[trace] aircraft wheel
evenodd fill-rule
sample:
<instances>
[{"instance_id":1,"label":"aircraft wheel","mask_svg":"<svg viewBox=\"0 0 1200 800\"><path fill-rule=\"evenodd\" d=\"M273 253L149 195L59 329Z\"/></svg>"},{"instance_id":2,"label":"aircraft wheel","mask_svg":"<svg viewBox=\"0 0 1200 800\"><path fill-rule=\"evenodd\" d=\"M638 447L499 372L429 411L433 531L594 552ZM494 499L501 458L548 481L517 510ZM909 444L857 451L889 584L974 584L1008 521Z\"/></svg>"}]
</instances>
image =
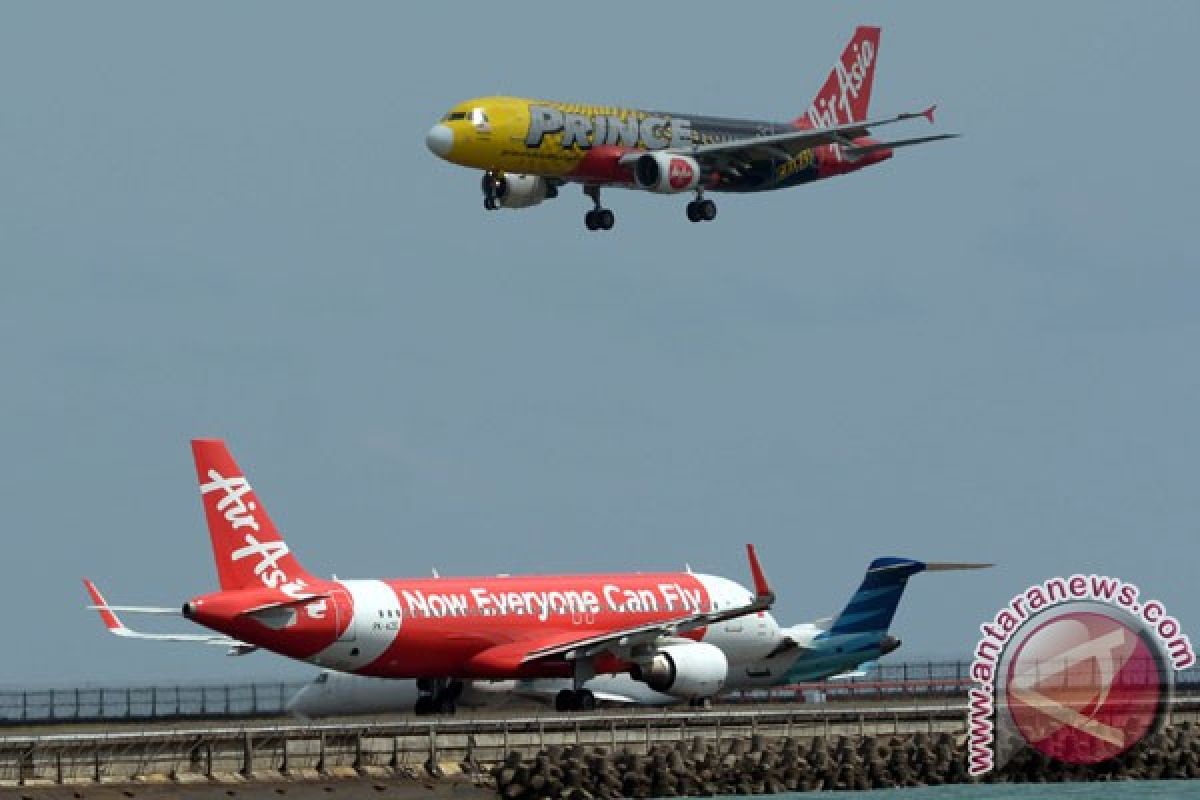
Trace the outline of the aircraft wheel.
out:
<instances>
[{"instance_id":1,"label":"aircraft wheel","mask_svg":"<svg viewBox=\"0 0 1200 800\"><path fill-rule=\"evenodd\" d=\"M601 209L596 212L598 227L604 230L611 230L615 223L615 215L610 209Z\"/></svg>"},{"instance_id":2,"label":"aircraft wheel","mask_svg":"<svg viewBox=\"0 0 1200 800\"><path fill-rule=\"evenodd\" d=\"M686 210L687 218L692 222L698 222L702 220L699 207L699 203L695 201L692 201L687 204Z\"/></svg>"},{"instance_id":3,"label":"aircraft wheel","mask_svg":"<svg viewBox=\"0 0 1200 800\"><path fill-rule=\"evenodd\" d=\"M485 209L490 211L498 209L498 205L496 201L493 197L488 196L484 198L483 204Z\"/></svg>"},{"instance_id":4,"label":"aircraft wheel","mask_svg":"<svg viewBox=\"0 0 1200 800\"><path fill-rule=\"evenodd\" d=\"M596 706L596 702L594 694L590 690L582 689L574 693L575 695L574 700L575 710L584 711L593 711Z\"/></svg>"},{"instance_id":5,"label":"aircraft wheel","mask_svg":"<svg viewBox=\"0 0 1200 800\"><path fill-rule=\"evenodd\" d=\"M585 226L590 231L594 231L598 229L596 214L595 210L590 210L585 215Z\"/></svg>"},{"instance_id":6,"label":"aircraft wheel","mask_svg":"<svg viewBox=\"0 0 1200 800\"><path fill-rule=\"evenodd\" d=\"M442 697L437 700L436 704L436 713L440 715L452 715L456 713L456 703L452 698L446 697Z\"/></svg>"},{"instance_id":7,"label":"aircraft wheel","mask_svg":"<svg viewBox=\"0 0 1200 800\"><path fill-rule=\"evenodd\" d=\"M555 710L561 712L569 711L573 709L574 701L574 691L567 689L563 689L557 693L555 700Z\"/></svg>"},{"instance_id":8,"label":"aircraft wheel","mask_svg":"<svg viewBox=\"0 0 1200 800\"><path fill-rule=\"evenodd\" d=\"M698 202L698 211L700 218L706 221L711 221L715 219L717 215L717 209L715 203L710 199L706 199Z\"/></svg>"},{"instance_id":9,"label":"aircraft wheel","mask_svg":"<svg viewBox=\"0 0 1200 800\"><path fill-rule=\"evenodd\" d=\"M431 696L420 696L417 700L414 706L414 713L418 716L425 716L434 713L434 698Z\"/></svg>"}]
</instances>

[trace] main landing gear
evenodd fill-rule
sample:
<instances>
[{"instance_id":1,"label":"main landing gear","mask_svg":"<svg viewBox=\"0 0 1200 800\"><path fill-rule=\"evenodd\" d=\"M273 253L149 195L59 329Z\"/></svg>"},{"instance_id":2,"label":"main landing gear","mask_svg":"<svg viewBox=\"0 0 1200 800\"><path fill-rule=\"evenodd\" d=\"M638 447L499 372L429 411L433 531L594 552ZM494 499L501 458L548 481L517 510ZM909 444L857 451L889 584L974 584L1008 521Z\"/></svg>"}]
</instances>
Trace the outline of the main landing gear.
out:
<instances>
[{"instance_id":1,"label":"main landing gear","mask_svg":"<svg viewBox=\"0 0 1200 800\"><path fill-rule=\"evenodd\" d=\"M573 711L591 711L595 709L595 696L589 689L562 689L555 698L555 709L560 712Z\"/></svg>"},{"instance_id":2,"label":"main landing gear","mask_svg":"<svg viewBox=\"0 0 1200 800\"><path fill-rule=\"evenodd\" d=\"M711 221L715 219L717 214L717 210L715 204L712 200L703 198L698 192L697 199L688 203L686 209L688 219L692 222Z\"/></svg>"},{"instance_id":3,"label":"main landing gear","mask_svg":"<svg viewBox=\"0 0 1200 800\"><path fill-rule=\"evenodd\" d=\"M414 713L419 716L432 715L453 715L456 711L456 703L463 690L464 686L461 681L441 679L418 679L417 686L419 694L414 707Z\"/></svg>"},{"instance_id":4,"label":"main landing gear","mask_svg":"<svg viewBox=\"0 0 1200 800\"><path fill-rule=\"evenodd\" d=\"M611 210L603 208L600 201L600 186L586 185L583 188L584 193L593 200L594 208L585 214L585 226L589 231L602 230L610 230L615 223L615 215Z\"/></svg>"}]
</instances>

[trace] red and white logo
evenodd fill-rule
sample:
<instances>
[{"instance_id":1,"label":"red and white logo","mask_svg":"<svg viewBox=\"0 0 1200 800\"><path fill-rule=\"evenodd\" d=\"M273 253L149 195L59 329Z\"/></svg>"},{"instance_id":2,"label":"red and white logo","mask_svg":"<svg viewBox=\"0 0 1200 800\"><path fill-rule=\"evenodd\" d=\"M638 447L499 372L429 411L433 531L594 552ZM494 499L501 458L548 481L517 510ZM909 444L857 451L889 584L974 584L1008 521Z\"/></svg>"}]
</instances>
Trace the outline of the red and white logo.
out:
<instances>
[{"instance_id":1,"label":"red and white logo","mask_svg":"<svg viewBox=\"0 0 1200 800\"><path fill-rule=\"evenodd\" d=\"M1003 692L1017 732L1032 747L1053 758L1070 763L1089 764L1115 757L1143 738L1154 727L1163 708L1170 679L1143 632L1107 609L1077 610L1067 606L1037 627L1019 643L1009 662Z\"/></svg>"},{"instance_id":2,"label":"red and white logo","mask_svg":"<svg viewBox=\"0 0 1200 800\"><path fill-rule=\"evenodd\" d=\"M668 182L673 189L680 190L688 188L694 179L695 173L693 166L688 160L680 158L672 158L669 165L668 172Z\"/></svg>"},{"instance_id":3,"label":"red and white logo","mask_svg":"<svg viewBox=\"0 0 1200 800\"><path fill-rule=\"evenodd\" d=\"M1016 595L984 625L970 669L976 687L968 691L968 772L978 777L1004 765L1025 745L1057 760L1079 765L1094 764L1118 756L1163 726L1171 705L1175 672L1193 666L1196 658L1189 638L1159 600L1144 598L1136 585L1112 576L1076 573L1067 577L1057 576L1032 585Z\"/></svg>"}]
</instances>

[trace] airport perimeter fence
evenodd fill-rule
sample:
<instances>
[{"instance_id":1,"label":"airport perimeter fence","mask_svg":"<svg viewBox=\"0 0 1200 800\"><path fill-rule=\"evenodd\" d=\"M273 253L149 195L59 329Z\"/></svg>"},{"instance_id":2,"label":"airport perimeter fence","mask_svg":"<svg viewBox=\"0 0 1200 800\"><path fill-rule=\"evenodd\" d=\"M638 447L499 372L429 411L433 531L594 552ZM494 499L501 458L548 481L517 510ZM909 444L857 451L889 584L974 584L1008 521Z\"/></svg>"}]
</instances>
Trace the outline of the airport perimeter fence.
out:
<instances>
[{"instance_id":1,"label":"airport perimeter fence","mask_svg":"<svg viewBox=\"0 0 1200 800\"><path fill-rule=\"evenodd\" d=\"M112 721L117 720L144 721L179 719L230 719L279 716L286 713L286 702L306 683L302 682L263 682L251 684L135 687L61 688L25 690L0 690L0 725L32 723Z\"/></svg>"},{"instance_id":2,"label":"airport perimeter fence","mask_svg":"<svg viewBox=\"0 0 1200 800\"><path fill-rule=\"evenodd\" d=\"M307 683L282 681L240 684L34 689L0 689L0 726L127 721L145 722L190 719L248 719L284 716L289 699ZM851 677L726 693L718 702L734 704L756 704L777 702L834 704L839 703L925 703L934 698L963 698L972 684L969 661L909 662L883 664ZM1176 674L1175 692L1177 697L1200 700L1200 666Z\"/></svg>"}]
</instances>

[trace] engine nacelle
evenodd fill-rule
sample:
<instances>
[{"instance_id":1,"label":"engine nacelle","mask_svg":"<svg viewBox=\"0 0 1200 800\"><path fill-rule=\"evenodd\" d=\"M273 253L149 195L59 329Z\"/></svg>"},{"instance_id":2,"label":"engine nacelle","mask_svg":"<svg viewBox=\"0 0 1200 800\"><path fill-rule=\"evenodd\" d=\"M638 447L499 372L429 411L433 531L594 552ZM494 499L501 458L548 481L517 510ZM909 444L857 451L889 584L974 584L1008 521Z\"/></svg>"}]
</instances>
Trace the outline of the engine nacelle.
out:
<instances>
[{"instance_id":1,"label":"engine nacelle","mask_svg":"<svg viewBox=\"0 0 1200 800\"><path fill-rule=\"evenodd\" d=\"M701 172L698 162L690 156L660 152L649 152L639 157L634 164L634 179L639 188L658 193L679 193L695 189L700 182Z\"/></svg>"},{"instance_id":2,"label":"engine nacelle","mask_svg":"<svg viewBox=\"0 0 1200 800\"><path fill-rule=\"evenodd\" d=\"M496 199L499 206L513 209L530 207L538 204L554 194L547 180L539 176L520 174L507 174L497 179L495 186Z\"/></svg>"},{"instance_id":3,"label":"engine nacelle","mask_svg":"<svg viewBox=\"0 0 1200 800\"><path fill-rule=\"evenodd\" d=\"M632 677L645 683L653 690L685 698L701 698L714 696L723 688L728 672L728 661L722 650L709 643L697 642L685 644L674 644L661 647L648 662L636 664L631 672Z\"/></svg>"}]
</instances>

